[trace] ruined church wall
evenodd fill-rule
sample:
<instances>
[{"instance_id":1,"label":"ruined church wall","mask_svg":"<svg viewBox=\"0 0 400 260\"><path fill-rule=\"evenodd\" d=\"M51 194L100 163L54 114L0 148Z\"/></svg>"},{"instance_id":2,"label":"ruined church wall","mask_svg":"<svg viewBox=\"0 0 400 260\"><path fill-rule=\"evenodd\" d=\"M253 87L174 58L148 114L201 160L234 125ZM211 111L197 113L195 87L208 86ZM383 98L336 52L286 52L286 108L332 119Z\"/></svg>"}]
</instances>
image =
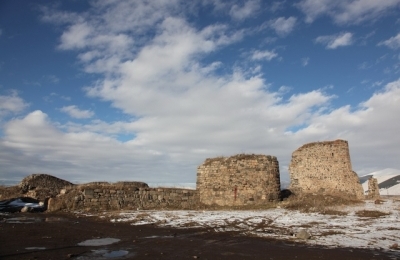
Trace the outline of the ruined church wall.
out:
<instances>
[{"instance_id":1,"label":"ruined church wall","mask_svg":"<svg viewBox=\"0 0 400 260\"><path fill-rule=\"evenodd\" d=\"M279 164L276 157L264 155L250 155L242 154L237 156L213 158L206 159L204 163L198 167L197 176L197 188L200 198L200 202L206 205L233 206L260 204L265 204L269 202L279 200L280 196L280 181Z\"/></svg>"},{"instance_id":2,"label":"ruined church wall","mask_svg":"<svg viewBox=\"0 0 400 260\"><path fill-rule=\"evenodd\" d=\"M311 193L326 194L344 196L355 199L364 199L363 190L356 173L352 169L349 151L348 142L344 140L337 140L335 141L317 142L304 145L292 153L292 161L289 166L289 171L291 179L290 190L295 193Z\"/></svg>"}]
</instances>

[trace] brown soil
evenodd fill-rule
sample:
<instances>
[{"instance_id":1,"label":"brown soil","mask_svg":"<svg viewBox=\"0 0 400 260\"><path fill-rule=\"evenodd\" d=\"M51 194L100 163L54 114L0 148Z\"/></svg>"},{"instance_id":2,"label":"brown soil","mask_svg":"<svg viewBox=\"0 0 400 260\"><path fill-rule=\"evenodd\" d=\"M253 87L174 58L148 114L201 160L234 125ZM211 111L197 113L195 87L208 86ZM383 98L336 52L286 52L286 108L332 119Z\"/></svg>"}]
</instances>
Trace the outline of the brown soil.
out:
<instances>
[{"instance_id":1,"label":"brown soil","mask_svg":"<svg viewBox=\"0 0 400 260\"><path fill-rule=\"evenodd\" d=\"M106 220L102 220L97 217L78 217L72 214L56 213L18 213L0 217L0 259L105 259L94 250L102 250L115 251L122 250L129 251L128 255L112 259L363 259L394 259L390 255L378 250L373 251L350 248L342 248L330 249L322 247L313 247L304 244L254 237L244 236L234 232L217 233L211 230L203 229L184 229L162 228L150 225L142 226L133 226L127 223L112 223ZM106 246L78 246L77 244L86 240L95 238L116 238L121 240L117 243ZM25 217L24 221L34 223L10 223L10 218L20 218Z\"/></svg>"}]
</instances>

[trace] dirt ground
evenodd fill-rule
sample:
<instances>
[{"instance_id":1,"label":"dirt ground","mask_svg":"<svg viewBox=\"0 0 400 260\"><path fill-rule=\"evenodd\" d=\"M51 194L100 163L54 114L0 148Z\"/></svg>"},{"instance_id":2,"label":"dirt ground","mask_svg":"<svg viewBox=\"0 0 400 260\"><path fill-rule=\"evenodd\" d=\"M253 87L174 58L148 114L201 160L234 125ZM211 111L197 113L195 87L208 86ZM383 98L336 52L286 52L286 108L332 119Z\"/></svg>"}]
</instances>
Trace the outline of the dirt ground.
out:
<instances>
[{"instance_id":1,"label":"dirt ground","mask_svg":"<svg viewBox=\"0 0 400 260\"><path fill-rule=\"evenodd\" d=\"M150 225L142 226L133 226L126 223L115 223L96 217L85 217L64 213L16 213L7 215L0 215L0 259L119 259L364 259L396 259L382 251L373 251L350 248L340 248L332 249L320 247L312 247L299 243L244 236L234 232L217 233L211 230L203 229L184 229L162 228ZM83 246L77 245L87 239L112 238L121 240L113 244L101 246Z\"/></svg>"}]
</instances>

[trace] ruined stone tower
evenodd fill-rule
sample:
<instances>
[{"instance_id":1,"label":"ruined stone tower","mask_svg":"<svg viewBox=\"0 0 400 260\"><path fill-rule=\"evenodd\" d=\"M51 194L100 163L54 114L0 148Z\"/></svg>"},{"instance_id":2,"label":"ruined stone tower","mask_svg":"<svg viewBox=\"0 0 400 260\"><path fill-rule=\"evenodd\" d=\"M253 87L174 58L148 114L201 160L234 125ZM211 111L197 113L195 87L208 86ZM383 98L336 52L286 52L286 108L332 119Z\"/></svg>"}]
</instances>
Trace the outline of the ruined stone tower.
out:
<instances>
[{"instance_id":1,"label":"ruined stone tower","mask_svg":"<svg viewBox=\"0 0 400 260\"><path fill-rule=\"evenodd\" d=\"M276 157L263 155L251 155L241 154L230 157L222 157L207 159L202 165L198 167L197 178L197 187L200 197L200 202L209 205L216 204L222 206L244 205L255 204L265 204L271 201L279 200L280 196L280 182L279 165Z\"/></svg>"},{"instance_id":2,"label":"ruined stone tower","mask_svg":"<svg viewBox=\"0 0 400 260\"><path fill-rule=\"evenodd\" d=\"M348 142L343 140L337 140L335 141L330 141L310 143L304 145L293 152L291 162L289 166L289 171L291 180L290 189L294 194L309 193L326 194L338 196L345 196L354 199L364 199L363 190L357 175L352 169L349 151Z\"/></svg>"},{"instance_id":3,"label":"ruined stone tower","mask_svg":"<svg viewBox=\"0 0 400 260\"><path fill-rule=\"evenodd\" d=\"M375 178L372 177L368 179L368 188L367 199L379 199L380 197L380 193L379 189L378 180Z\"/></svg>"}]
</instances>

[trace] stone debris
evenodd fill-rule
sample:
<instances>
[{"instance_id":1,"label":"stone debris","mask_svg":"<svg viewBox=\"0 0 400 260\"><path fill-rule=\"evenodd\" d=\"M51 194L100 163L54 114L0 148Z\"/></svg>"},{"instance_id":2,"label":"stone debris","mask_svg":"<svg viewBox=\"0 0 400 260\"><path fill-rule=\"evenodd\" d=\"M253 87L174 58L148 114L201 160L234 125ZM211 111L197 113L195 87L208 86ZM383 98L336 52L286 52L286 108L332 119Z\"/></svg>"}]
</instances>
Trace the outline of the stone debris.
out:
<instances>
[{"instance_id":1,"label":"stone debris","mask_svg":"<svg viewBox=\"0 0 400 260\"><path fill-rule=\"evenodd\" d=\"M295 238L306 240L310 238L311 236L311 235L307 230L303 229L301 229L301 230L297 232L295 236L297 237Z\"/></svg>"}]
</instances>

